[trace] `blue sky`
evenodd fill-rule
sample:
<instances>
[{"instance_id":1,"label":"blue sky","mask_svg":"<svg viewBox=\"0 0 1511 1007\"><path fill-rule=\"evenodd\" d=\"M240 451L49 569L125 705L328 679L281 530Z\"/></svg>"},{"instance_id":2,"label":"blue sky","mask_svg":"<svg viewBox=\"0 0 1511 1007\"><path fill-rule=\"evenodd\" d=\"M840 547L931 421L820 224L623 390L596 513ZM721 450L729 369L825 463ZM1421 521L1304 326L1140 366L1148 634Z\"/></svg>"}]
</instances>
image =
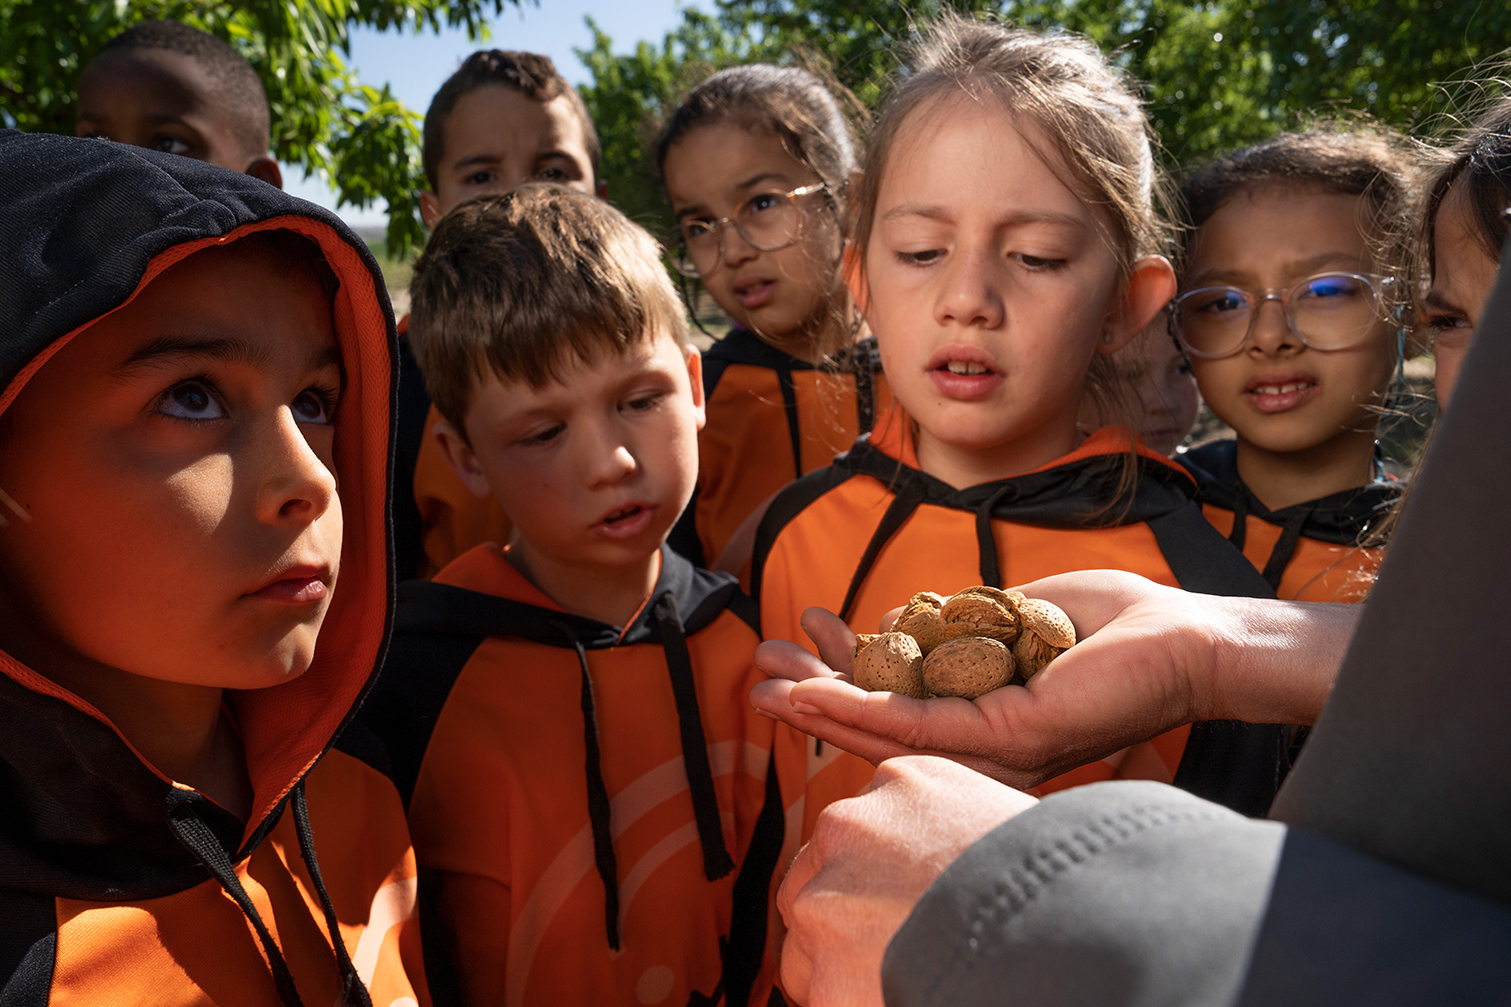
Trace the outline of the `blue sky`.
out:
<instances>
[{"instance_id":1,"label":"blue sky","mask_svg":"<svg viewBox=\"0 0 1511 1007\"><path fill-rule=\"evenodd\" d=\"M660 41L679 19L682 7L712 5L683 3L678 0L542 0L539 6L526 0L522 7L507 9L490 23L491 37L485 44L472 43L461 29L415 35L364 30L354 34L351 60L362 82L373 85L390 84L396 97L422 115L433 93L467 54L482 46L542 52L552 58L562 75L574 84L588 81L588 73L572 52L574 48L590 48L591 34L583 19L589 16L613 39L615 52L630 52L639 40ZM285 167L285 187L292 193L334 209L335 194L318 178L301 179L299 169ZM338 211L349 223L362 226L386 223L386 211L380 206L359 211L349 206Z\"/></svg>"}]
</instances>

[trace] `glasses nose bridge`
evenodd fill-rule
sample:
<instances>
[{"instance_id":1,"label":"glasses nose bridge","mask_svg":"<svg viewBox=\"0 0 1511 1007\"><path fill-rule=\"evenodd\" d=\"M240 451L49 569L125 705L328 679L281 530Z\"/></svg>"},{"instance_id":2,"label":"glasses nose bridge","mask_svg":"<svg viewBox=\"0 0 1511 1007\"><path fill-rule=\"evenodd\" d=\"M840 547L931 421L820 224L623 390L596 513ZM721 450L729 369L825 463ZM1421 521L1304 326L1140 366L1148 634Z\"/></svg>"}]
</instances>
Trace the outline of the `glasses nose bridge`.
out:
<instances>
[{"instance_id":1,"label":"glasses nose bridge","mask_svg":"<svg viewBox=\"0 0 1511 1007\"><path fill-rule=\"evenodd\" d=\"M1291 315L1290 306L1290 290L1272 287L1257 292L1245 294L1251 299L1251 310L1248 329L1244 342L1257 345L1257 336L1259 329L1261 312L1266 303L1272 301L1277 302L1282 318L1285 336L1291 338L1300 338Z\"/></svg>"}]
</instances>

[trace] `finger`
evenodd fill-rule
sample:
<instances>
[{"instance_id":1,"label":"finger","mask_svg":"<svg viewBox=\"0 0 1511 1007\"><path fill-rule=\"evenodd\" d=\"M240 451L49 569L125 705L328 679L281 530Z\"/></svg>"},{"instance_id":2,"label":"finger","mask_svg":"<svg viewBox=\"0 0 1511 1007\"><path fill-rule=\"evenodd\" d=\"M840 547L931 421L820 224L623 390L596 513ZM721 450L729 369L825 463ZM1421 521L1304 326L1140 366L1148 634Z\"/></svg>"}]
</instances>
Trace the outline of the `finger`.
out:
<instances>
[{"instance_id":1,"label":"finger","mask_svg":"<svg viewBox=\"0 0 1511 1007\"><path fill-rule=\"evenodd\" d=\"M855 635L839 617L821 607L809 607L802 615L799 623L818 648L819 654L825 663L836 672L850 675L852 668L852 658L855 645Z\"/></svg>"},{"instance_id":2,"label":"finger","mask_svg":"<svg viewBox=\"0 0 1511 1007\"><path fill-rule=\"evenodd\" d=\"M911 751L942 750L960 754L982 754L984 734L994 735L994 725L975 702L951 698L921 700L886 692L866 692L842 680L809 680L794 686L787 697L797 712L818 714L840 725L891 740ZM1000 693L1027 694L1021 687L1010 686L987 695L995 697ZM997 701L1010 703L1018 697L1008 694Z\"/></svg>"},{"instance_id":3,"label":"finger","mask_svg":"<svg viewBox=\"0 0 1511 1007\"><path fill-rule=\"evenodd\" d=\"M879 627L879 631L884 633L890 631L896 620L903 611L905 606L900 606L883 614L880 621Z\"/></svg>"},{"instance_id":4,"label":"finger","mask_svg":"<svg viewBox=\"0 0 1511 1007\"><path fill-rule=\"evenodd\" d=\"M755 651L755 665L769 676L794 682L817 678L829 679L835 677L836 671L810 652L792 642L783 640L773 640L760 643ZM849 667L847 657L846 672Z\"/></svg>"}]
</instances>

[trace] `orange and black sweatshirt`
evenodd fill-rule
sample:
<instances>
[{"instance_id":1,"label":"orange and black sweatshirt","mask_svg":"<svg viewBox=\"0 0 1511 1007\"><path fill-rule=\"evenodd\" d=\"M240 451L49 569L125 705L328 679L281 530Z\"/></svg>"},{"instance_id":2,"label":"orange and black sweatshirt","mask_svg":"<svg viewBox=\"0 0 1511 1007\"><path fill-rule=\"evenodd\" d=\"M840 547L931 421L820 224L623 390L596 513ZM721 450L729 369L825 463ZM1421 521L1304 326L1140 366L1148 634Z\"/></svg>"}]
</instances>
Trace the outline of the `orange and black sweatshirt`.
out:
<instances>
[{"instance_id":1,"label":"orange and black sweatshirt","mask_svg":"<svg viewBox=\"0 0 1511 1007\"><path fill-rule=\"evenodd\" d=\"M1119 499L1116 489L1131 447L1123 428L1105 428L1089 436L1078 449L1036 471L959 490L919 470L907 416L896 407L831 466L803 478L776 498L762 522L754 547L753 584L768 639L787 639L811 647L797 620L808 606L821 606L837 613L857 632L874 632L882 615L923 589L948 594L975 583L1009 587L1061 572L1115 568L1202 593L1273 598L1273 592L1246 559L1203 518L1191 477L1167 459L1139 446L1136 453L1137 479L1129 496ZM1115 777L1162 778L1251 814L1264 814L1288 765L1292 730L1284 725L1244 725L1222 721L1180 729L1102 762L1072 771L1043 785L1046 791ZM803 838L809 837L817 814L831 801L853 795L870 780L871 764L815 743L809 745Z\"/></svg>"},{"instance_id":2,"label":"orange and black sweatshirt","mask_svg":"<svg viewBox=\"0 0 1511 1007\"><path fill-rule=\"evenodd\" d=\"M252 178L186 158L105 141L3 131L0 145L0 412L56 350L132 299L164 269L197 250L274 228L296 232L317 242L340 282L331 310L342 357L344 391L336 417L335 450L345 529L341 573L307 673L270 689L225 692L226 708L240 734L254 794L254 812L246 822L147 763L98 709L33 668L0 651L0 1004L92 1003L240 1007L427 1004L416 911L417 872L401 804L375 737L349 725L385 650L392 588L387 507L396 344L380 271L365 247L334 215Z\"/></svg>"},{"instance_id":3,"label":"orange and black sweatshirt","mask_svg":"<svg viewBox=\"0 0 1511 1007\"><path fill-rule=\"evenodd\" d=\"M1282 600L1360 602L1367 595L1384 549L1360 544L1395 505L1404 491L1404 484L1387 477L1377 460L1375 478L1367 485L1272 511L1245 486L1238 472L1236 440L1222 440L1186 452L1177 459L1198 483L1198 499L1208 520L1249 558Z\"/></svg>"},{"instance_id":4,"label":"orange and black sweatshirt","mask_svg":"<svg viewBox=\"0 0 1511 1007\"><path fill-rule=\"evenodd\" d=\"M707 421L699 436L699 476L696 491L669 540L672 547L699 566L713 565L738 528L755 509L788 483L828 464L873 425L874 419L890 402L874 337L861 340L839 356L832 366L820 368L769 345L747 329L734 328L702 357Z\"/></svg>"},{"instance_id":5,"label":"orange and black sweatshirt","mask_svg":"<svg viewBox=\"0 0 1511 1007\"><path fill-rule=\"evenodd\" d=\"M802 796L801 751L773 753L774 723L754 713L747 694L762 677L752 661L759 636L753 604L728 575L701 571L663 546L659 578L638 614L622 629L570 614L527 581L495 545L471 549L430 581L401 584L394 645L363 719L388 743L416 842L427 928L441 939L427 945L427 963L436 995L471 1004L766 1004L772 986L777 920L770 910L787 806Z\"/></svg>"}]
</instances>

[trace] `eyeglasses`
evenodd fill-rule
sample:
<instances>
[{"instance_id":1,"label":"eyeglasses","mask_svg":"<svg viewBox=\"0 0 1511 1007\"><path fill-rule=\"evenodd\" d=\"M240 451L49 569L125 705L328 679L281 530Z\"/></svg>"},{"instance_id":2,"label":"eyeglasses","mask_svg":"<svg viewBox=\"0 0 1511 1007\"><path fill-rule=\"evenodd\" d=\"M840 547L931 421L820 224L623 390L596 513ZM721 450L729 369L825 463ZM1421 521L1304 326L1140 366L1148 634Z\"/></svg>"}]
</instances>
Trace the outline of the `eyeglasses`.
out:
<instances>
[{"instance_id":1,"label":"eyeglasses","mask_svg":"<svg viewBox=\"0 0 1511 1007\"><path fill-rule=\"evenodd\" d=\"M1261 305L1268 300L1279 300L1289 329L1305 346L1322 351L1346 349L1366 340L1375 324L1387 318L1381 304L1398 284L1397 278L1373 274L1326 272L1307 277L1282 293L1275 287L1254 294L1239 288L1226 286L1202 287L1176 297L1170 304L1172 331L1183 348L1193 356L1208 359L1222 358L1238 352L1253 335Z\"/></svg>"},{"instance_id":2,"label":"eyeglasses","mask_svg":"<svg viewBox=\"0 0 1511 1007\"><path fill-rule=\"evenodd\" d=\"M746 243L761 251L776 251L791 245L801 232L803 212L797 201L801 197L828 189L823 182L783 192L758 193L741 203L733 217L682 220L668 242L669 255L675 268L684 275L694 278L706 277L718 267L724 252L724 228L731 224Z\"/></svg>"}]
</instances>

